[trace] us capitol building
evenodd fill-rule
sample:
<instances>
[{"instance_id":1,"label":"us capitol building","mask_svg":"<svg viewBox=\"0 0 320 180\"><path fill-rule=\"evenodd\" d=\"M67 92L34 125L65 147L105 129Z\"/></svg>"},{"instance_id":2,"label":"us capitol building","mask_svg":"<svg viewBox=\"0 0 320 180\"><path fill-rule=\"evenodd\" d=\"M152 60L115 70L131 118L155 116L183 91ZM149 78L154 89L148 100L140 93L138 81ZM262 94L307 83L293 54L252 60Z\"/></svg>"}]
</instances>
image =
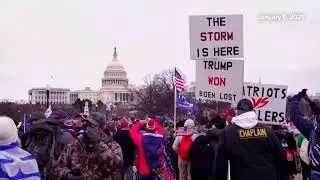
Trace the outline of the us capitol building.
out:
<instances>
[{"instance_id":1,"label":"us capitol building","mask_svg":"<svg viewBox=\"0 0 320 180\"><path fill-rule=\"evenodd\" d=\"M87 99L91 100L95 105L99 100L106 104L114 103L116 102L127 103L133 101L133 93L130 92L128 88L129 87L129 83L126 72L123 65L119 62L117 54L116 47L115 46L112 61L107 66L104 72L103 77L101 81L102 85L101 89L97 91L91 90L88 86L84 90L74 91L69 90L71 89L61 88L33 88L28 91L29 103L34 104L38 103L42 104L46 104L47 100L47 90L49 90L49 104L73 104L78 98L81 100Z\"/></svg>"}]
</instances>

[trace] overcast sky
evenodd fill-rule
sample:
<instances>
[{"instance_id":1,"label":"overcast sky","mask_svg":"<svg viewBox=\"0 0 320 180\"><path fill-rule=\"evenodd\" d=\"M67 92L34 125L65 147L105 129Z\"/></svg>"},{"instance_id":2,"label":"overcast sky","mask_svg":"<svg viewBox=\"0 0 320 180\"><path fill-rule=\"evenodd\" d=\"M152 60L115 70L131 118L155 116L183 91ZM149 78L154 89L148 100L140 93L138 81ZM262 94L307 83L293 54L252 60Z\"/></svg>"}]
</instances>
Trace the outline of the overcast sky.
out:
<instances>
[{"instance_id":1,"label":"overcast sky","mask_svg":"<svg viewBox=\"0 0 320 180\"><path fill-rule=\"evenodd\" d=\"M320 92L320 52L320 0L275 0L261 1L245 0L241 1L233 0L163 0L159 1L141 0L74 0L34 1L0 0L0 98L19 99L27 99L27 90L33 87L44 87L48 84L55 87L69 88L73 90L83 89L86 85L98 90L101 86L101 80L106 64L112 60L113 47L117 46L119 58L126 68L130 82L136 84L142 83L143 78L147 73L157 72L176 66L183 71L189 82L195 80L195 62L189 59L189 40L188 15L209 14L244 14L245 81L257 82L260 75L263 83L289 85L289 93L308 86L311 92ZM293 13L300 12L304 14L304 20L297 22L262 22L257 20L260 13ZM50 82L50 75L54 75L54 79Z\"/></svg>"}]
</instances>

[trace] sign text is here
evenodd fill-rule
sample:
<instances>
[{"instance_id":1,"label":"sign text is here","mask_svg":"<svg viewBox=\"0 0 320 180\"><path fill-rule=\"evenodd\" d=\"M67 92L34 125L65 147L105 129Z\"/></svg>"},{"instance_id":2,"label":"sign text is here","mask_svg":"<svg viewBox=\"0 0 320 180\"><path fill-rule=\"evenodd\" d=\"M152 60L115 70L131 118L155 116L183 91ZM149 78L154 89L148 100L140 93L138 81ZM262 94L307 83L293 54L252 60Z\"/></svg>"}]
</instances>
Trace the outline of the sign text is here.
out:
<instances>
[{"instance_id":1,"label":"sign text is here","mask_svg":"<svg viewBox=\"0 0 320 180\"><path fill-rule=\"evenodd\" d=\"M190 16L189 19L190 46L190 58L193 60L202 60L216 58L244 58L243 41L243 16L241 15L200 15L198 16Z\"/></svg>"}]
</instances>

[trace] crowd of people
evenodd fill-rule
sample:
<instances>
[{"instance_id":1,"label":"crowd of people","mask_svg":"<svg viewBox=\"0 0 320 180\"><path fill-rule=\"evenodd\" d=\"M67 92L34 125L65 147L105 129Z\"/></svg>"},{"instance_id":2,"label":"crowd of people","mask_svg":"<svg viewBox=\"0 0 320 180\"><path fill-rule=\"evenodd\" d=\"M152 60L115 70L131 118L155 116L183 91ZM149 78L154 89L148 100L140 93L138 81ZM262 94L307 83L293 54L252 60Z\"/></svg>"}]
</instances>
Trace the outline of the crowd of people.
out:
<instances>
[{"instance_id":1,"label":"crowd of people","mask_svg":"<svg viewBox=\"0 0 320 180\"><path fill-rule=\"evenodd\" d=\"M292 132L285 126L271 126L259 123L257 116L250 100L244 99L239 101L236 107L226 114L218 114L212 111L196 119L188 118L180 123L179 129L174 131L168 123L161 124L155 117L141 120L133 118L124 118L114 123L107 122L105 116L97 112L92 112L87 116L79 112L73 120L64 111L55 111L47 118L39 118L32 117L27 120L30 125L28 132L19 133L13 119L0 115L0 178L9 179L58 179L65 180L78 179L99 180L103 179L114 180L132 179L143 180L227 180L230 176L232 180L289 180L302 170L303 180L320 180L320 126L318 126L320 107L311 101L304 90L293 97L290 101L291 117L292 123L296 126L300 133L299 135ZM304 99L309 102L313 112L312 119L305 119L299 108L300 99Z\"/></svg>"}]
</instances>

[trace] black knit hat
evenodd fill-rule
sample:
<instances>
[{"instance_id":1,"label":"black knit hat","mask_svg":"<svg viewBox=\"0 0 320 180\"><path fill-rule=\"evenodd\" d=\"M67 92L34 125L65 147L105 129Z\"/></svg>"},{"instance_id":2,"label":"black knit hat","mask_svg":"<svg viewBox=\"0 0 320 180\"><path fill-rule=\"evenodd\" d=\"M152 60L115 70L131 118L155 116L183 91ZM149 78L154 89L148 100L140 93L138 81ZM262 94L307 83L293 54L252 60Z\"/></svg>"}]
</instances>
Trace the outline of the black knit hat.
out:
<instances>
[{"instance_id":1,"label":"black knit hat","mask_svg":"<svg viewBox=\"0 0 320 180\"><path fill-rule=\"evenodd\" d=\"M236 108L238 111L242 111L246 112L253 111L253 105L251 101L247 99L243 99L239 101Z\"/></svg>"}]
</instances>

